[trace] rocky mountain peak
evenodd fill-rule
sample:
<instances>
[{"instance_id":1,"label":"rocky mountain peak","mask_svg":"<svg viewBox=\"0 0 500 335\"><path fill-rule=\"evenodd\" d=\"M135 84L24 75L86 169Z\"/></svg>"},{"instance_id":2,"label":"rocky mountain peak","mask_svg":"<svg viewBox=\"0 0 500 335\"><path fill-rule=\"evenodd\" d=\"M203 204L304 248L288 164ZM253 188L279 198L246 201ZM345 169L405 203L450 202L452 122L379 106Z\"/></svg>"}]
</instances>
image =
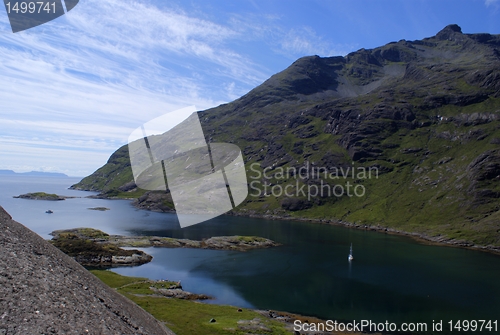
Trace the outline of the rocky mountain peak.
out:
<instances>
[{"instance_id":1,"label":"rocky mountain peak","mask_svg":"<svg viewBox=\"0 0 500 335\"><path fill-rule=\"evenodd\" d=\"M458 33L458 34L462 34L462 32L461 27L456 24L450 24L437 33L436 38L440 40L446 40L452 38L452 36Z\"/></svg>"}]
</instances>

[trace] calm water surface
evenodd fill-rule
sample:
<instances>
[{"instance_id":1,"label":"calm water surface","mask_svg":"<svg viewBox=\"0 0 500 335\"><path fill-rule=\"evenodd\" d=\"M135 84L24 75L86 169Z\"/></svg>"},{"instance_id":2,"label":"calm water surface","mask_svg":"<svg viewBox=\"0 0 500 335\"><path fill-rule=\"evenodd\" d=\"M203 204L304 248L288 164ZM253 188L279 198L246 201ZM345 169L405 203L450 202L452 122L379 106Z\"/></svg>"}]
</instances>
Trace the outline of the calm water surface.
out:
<instances>
[{"instance_id":1,"label":"calm water surface","mask_svg":"<svg viewBox=\"0 0 500 335\"><path fill-rule=\"evenodd\" d=\"M222 216L201 224L182 229L178 225L175 215L146 212L134 209L128 201L77 198L54 202L13 199L13 195L38 191L82 197L90 194L66 189L79 179L66 178L0 177L0 204L17 220L47 239L51 230L78 227L94 227L113 234L136 235L153 235L195 239L224 235L256 235L266 237L282 243L282 247L244 252L211 250L146 248L141 249L154 256L153 262L137 267L113 269L116 273L160 279L182 280L183 288L191 292L208 294L217 298L209 303L226 304L263 309L285 310L302 314L343 320L364 319L381 322L429 322L439 320L499 319L500 311L500 257L482 252L446 247L421 245L408 238L331 226L289 221L278 221ZM86 208L99 206L112 208L107 212L91 211ZM352 242L355 260L349 264L347 256ZM46 209L52 209L55 214L45 214Z\"/></svg>"}]
</instances>

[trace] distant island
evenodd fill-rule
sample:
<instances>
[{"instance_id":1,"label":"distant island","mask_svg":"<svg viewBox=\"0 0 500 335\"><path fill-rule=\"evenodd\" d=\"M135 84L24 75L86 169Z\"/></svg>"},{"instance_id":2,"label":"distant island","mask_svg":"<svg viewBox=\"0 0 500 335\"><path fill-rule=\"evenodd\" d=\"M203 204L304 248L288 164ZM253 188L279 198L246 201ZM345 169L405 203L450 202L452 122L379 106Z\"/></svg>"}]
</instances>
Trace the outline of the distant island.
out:
<instances>
[{"instance_id":1,"label":"distant island","mask_svg":"<svg viewBox=\"0 0 500 335\"><path fill-rule=\"evenodd\" d=\"M40 200L59 201L64 200L70 198L74 198L76 197L67 196L63 196L55 194L51 194L43 192L33 192L35 193L30 193L22 194L18 196L13 196L13 198L25 199L36 200Z\"/></svg>"},{"instance_id":2,"label":"distant island","mask_svg":"<svg viewBox=\"0 0 500 335\"><path fill-rule=\"evenodd\" d=\"M18 173L12 170L0 170L0 175L16 175L29 176L50 177L59 177L57 178L65 177L65 178L69 177L69 176L63 173L50 172L36 171Z\"/></svg>"}]
</instances>

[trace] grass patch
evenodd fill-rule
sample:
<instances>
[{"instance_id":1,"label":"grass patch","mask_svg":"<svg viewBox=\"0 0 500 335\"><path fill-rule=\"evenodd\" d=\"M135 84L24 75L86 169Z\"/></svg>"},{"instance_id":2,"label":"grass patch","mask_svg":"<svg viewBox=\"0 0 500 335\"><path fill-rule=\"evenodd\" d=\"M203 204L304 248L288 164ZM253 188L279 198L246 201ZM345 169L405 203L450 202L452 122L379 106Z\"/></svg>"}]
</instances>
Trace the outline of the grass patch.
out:
<instances>
[{"instance_id":1,"label":"grass patch","mask_svg":"<svg viewBox=\"0 0 500 335\"><path fill-rule=\"evenodd\" d=\"M56 194L51 194L43 192L34 192L36 193L31 193L29 194L35 197L54 198L58 198L60 197Z\"/></svg>"},{"instance_id":2,"label":"grass patch","mask_svg":"<svg viewBox=\"0 0 500 335\"><path fill-rule=\"evenodd\" d=\"M205 304L193 301L154 296L149 286L168 285L170 282L145 282L145 278L123 276L106 270L91 270L92 273L106 284L133 301L156 318L164 323L178 335L205 334L203 335L234 334L238 335L249 334L290 334L282 323L266 318L254 310L222 305ZM255 329L247 328L250 320L258 323ZM217 322L209 322L214 318Z\"/></svg>"},{"instance_id":3,"label":"grass patch","mask_svg":"<svg viewBox=\"0 0 500 335\"><path fill-rule=\"evenodd\" d=\"M77 231L77 233L89 238L96 239L109 239L109 234L99 230L91 228L78 228Z\"/></svg>"},{"instance_id":4,"label":"grass patch","mask_svg":"<svg viewBox=\"0 0 500 335\"><path fill-rule=\"evenodd\" d=\"M137 277L129 277L120 275L115 273L111 271L103 270L91 270L89 271L99 278L104 283L112 288L117 288L121 287L125 285L148 280L147 278Z\"/></svg>"},{"instance_id":5,"label":"grass patch","mask_svg":"<svg viewBox=\"0 0 500 335\"><path fill-rule=\"evenodd\" d=\"M72 257L80 256L90 258L98 257L125 256L133 256L131 255L143 252L136 250L125 250L114 244L101 244L89 239L82 238L76 234L71 232L66 232L60 234L49 242L62 251Z\"/></svg>"},{"instance_id":6,"label":"grass patch","mask_svg":"<svg viewBox=\"0 0 500 335\"><path fill-rule=\"evenodd\" d=\"M258 242L262 242L266 241L266 239L261 237L253 236L238 236L238 240L247 243Z\"/></svg>"}]
</instances>

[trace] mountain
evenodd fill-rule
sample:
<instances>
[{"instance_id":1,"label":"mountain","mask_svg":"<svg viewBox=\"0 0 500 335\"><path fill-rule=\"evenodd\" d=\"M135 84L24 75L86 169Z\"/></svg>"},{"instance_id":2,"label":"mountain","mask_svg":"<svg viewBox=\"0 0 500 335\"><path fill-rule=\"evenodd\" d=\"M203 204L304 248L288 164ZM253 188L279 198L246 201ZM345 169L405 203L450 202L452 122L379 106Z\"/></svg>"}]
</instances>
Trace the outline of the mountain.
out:
<instances>
[{"instance_id":1,"label":"mountain","mask_svg":"<svg viewBox=\"0 0 500 335\"><path fill-rule=\"evenodd\" d=\"M103 283L74 260L24 226L14 220L0 207L0 289L2 300L2 316L0 320L0 334L160 334L173 334L172 332L137 305Z\"/></svg>"},{"instance_id":2,"label":"mountain","mask_svg":"<svg viewBox=\"0 0 500 335\"><path fill-rule=\"evenodd\" d=\"M361 49L344 57L304 57L237 100L199 113L207 142L229 142L238 145L243 152L250 185L248 198L232 212L237 215L271 216L336 221L418 234L423 237L465 245L500 246L500 35L480 34L464 34L458 25L449 25L432 37L414 41L403 40L370 50ZM114 153L105 165L79 183L73 188L102 191L103 196L134 197L137 206L154 210L173 211L172 200L168 194L138 190L133 181L127 147L123 146ZM323 195L309 196L303 191L304 187L312 195L314 190L324 190ZM291 197L279 193L286 189ZM265 189L264 182L273 185Z\"/></svg>"}]
</instances>

